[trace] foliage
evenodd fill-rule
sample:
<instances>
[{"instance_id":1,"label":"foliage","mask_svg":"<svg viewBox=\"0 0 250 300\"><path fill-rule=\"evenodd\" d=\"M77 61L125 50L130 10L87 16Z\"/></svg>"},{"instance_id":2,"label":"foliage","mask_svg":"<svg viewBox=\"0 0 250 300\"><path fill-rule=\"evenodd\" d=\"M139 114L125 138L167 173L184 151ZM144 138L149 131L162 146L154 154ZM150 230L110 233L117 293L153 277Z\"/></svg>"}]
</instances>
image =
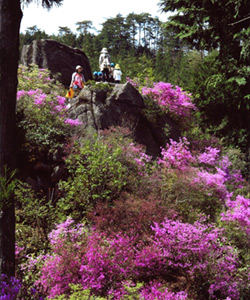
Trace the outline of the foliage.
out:
<instances>
[{"instance_id":1,"label":"foliage","mask_svg":"<svg viewBox=\"0 0 250 300\"><path fill-rule=\"evenodd\" d=\"M215 50L218 54L209 53L194 71L190 81L190 85L185 87L190 91L196 93L197 97L196 104L200 111L203 117L201 120L203 128L207 128L210 124L210 131L226 140L227 145L231 144L235 146L240 146L243 151L247 153L249 146L249 91L249 68L247 67L249 63L249 51L246 50L249 38L249 17L246 18L246 12L250 13L247 1L243 0L235 1L228 0L218 1L167 1L161 0L161 6L164 11L170 11L175 12L170 16L170 20L166 23L166 27L171 31L175 32L177 37L193 45L196 49L210 51Z\"/></svg>"},{"instance_id":2,"label":"foliage","mask_svg":"<svg viewBox=\"0 0 250 300\"><path fill-rule=\"evenodd\" d=\"M105 298L96 296L92 296L90 290L83 290L81 286L80 285L76 285L70 284L70 289L71 289L69 297L66 299L73 300L80 300L78 299L85 300L104 300ZM64 300L66 296L65 294L63 295L61 295L54 298L51 300Z\"/></svg>"},{"instance_id":3,"label":"foliage","mask_svg":"<svg viewBox=\"0 0 250 300\"><path fill-rule=\"evenodd\" d=\"M161 196L171 203L172 207L179 211L184 219L188 218L189 221L196 220L200 213L204 213L212 219L210 220L215 220L223 206L224 202L229 197L230 193L240 191L243 186L243 181L241 173L237 170L232 169L231 164L227 157L220 155L220 150L216 148L206 147L202 152L192 151L187 140L184 138L178 142L172 141L162 151L162 158L158 158L158 163L161 167L156 175L158 179L155 183ZM192 206L191 212L186 210Z\"/></svg>"},{"instance_id":4,"label":"foliage","mask_svg":"<svg viewBox=\"0 0 250 300\"><path fill-rule=\"evenodd\" d=\"M70 176L67 181L60 182L60 189L65 193L58 203L59 209L64 217L68 213L80 220L88 210L92 208L96 201L109 202L117 196L126 184L126 168L119 160L122 149L119 147L111 148L95 135L93 139L87 140L89 139L82 140L79 144L75 146L72 152L66 161L66 165L70 174Z\"/></svg>"},{"instance_id":5,"label":"foliage","mask_svg":"<svg viewBox=\"0 0 250 300\"><path fill-rule=\"evenodd\" d=\"M2 274L1 275L0 286L1 294L0 299L3 300L14 300L18 294L21 286L19 280L15 279L14 277L8 278L6 275Z\"/></svg>"},{"instance_id":6,"label":"foliage","mask_svg":"<svg viewBox=\"0 0 250 300\"><path fill-rule=\"evenodd\" d=\"M130 279L135 282L147 282L146 286L153 290L150 280L159 278L167 280L173 276L184 276L188 282L192 282L189 293L195 297L204 296L205 292L215 298L229 296L233 299L238 299L242 283L237 270L239 264L237 254L232 247L228 246L226 240L223 236L223 231L210 224L206 225L198 221L194 225L166 219L162 224L155 223L151 240L141 241L137 244L135 238L117 234L113 237L109 237L97 231L87 231L83 223L72 227L72 220L68 219L65 223L60 224L50 235L50 240L53 254L46 257L41 271L42 275L38 281L48 292L49 297L54 297L63 293L70 293L69 283L81 284L83 289L90 289L95 295L103 296L114 295L115 299L122 299L126 292L124 288L124 281ZM183 292L182 297L186 299ZM170 292L165 290L166 294Z\"/></svg>"},{"instance_id":7,"label":"foliage","mask_svg":"<svg viewBox=\"0 0 250 300\"><path fill-rule=\"evenodd\" d=\"M183 300L187 299L187 295L183 292L176 293L170 292L166 289L160 292L161 284L152 284L152 286L141 289L144 284L137 283L136 286L129 284L131 283L127 283L123 285L127 293L122 296L121 300L137 300L135 299L142 300L163 300L167 299L172 300ZM68 299L70 300L87 299L85 300L97 299L95 300L108 299L102 297L96 296L91 294L90 290L83 290L80 285L70 285L72 292ZM65 299L66 295L60 295L52 300L61 300ZM142 289L141 293L138 292Z\"/></svg>"},{"instance_id":8,"label":"foliage","mask_svg":"<svg viewBox=\"0 0 250 300\"><path fill-rule=\"evenodd\" d=\"M31 69L21 66L19 69L19 83L17 95L17 110L18 126L20 130L19 134L24 151L36 154L36 151L43 152L51 152L63 146L70 132L70 127L80 124L77 120L71 120L67 118L66 109L65 97L61 96L62 90L60 86L50 78L47 70L41 70L36 66L32 66Z\"/></svg>"},{"instance_id":9,"label":"foliage","mask_svg":"<svg viewBox=\"0 0 250 300\"><path fill-rule=\"evenodd\" d=\"M15 191L16 220L16 236L18 243L18 247L25 249L25 254L34 253L39 253L43 249L47 248L48 241L47 236L56 220L55 208L50 201L48 201L45 197L38 193L38 194L26 183L18 181Z\"/></svg>"},{"instance_id":10,"label":"foliage","mask_svg":"<svg viewBox=\"0 0 250 300\"><path fill-rule=\"evenodd\" d=\"M9 172L9 171L5 165L4 170L4 176L1 176L0 174L0 210L4 209L8 207L10 203L7 201L11 201L11 196L13 193L15 189L17 181L15 180L16 171Z\"/></svg>"}]
</instances>

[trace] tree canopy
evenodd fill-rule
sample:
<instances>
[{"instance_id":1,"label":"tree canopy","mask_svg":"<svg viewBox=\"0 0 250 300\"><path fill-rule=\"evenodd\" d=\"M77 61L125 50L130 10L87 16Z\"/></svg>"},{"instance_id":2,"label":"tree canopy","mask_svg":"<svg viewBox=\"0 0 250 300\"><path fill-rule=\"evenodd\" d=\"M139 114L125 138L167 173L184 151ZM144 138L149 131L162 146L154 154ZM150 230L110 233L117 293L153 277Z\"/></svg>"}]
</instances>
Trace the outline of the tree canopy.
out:
<instances>
[{"instance_id":1,"label":"tree canopy","mask_svg":"<svg viewBox=\"0 0 250 300\"><path fill-rule=\"evenodd\" d=\"M210 69L205 72L200 78L199 83L196 77L196 94L198 94L197 103L201 111L203 126L212 126L212 130L225 137L228 141L247 149L250 144L249 134L250 130L250 123L249 116L250 108L249 101L250 79L249 81L250 70L249 66L250 62L249 42L250 32L250 10L249 1L245 0L231 1L233 0L206 0L202 1L196 0L169 0L171 1L163 0L160 3L162 10L166 12L171 11L170 19L165 25L165 29L174 31L176 36L190 44L193 47L200 50L205 50L209 55L213 50L219 53L213 56L213 61L208 54L204 61L203 68L210 59ZM203 72L199 72L198 77Z\"/></svg>"}]
</instances>

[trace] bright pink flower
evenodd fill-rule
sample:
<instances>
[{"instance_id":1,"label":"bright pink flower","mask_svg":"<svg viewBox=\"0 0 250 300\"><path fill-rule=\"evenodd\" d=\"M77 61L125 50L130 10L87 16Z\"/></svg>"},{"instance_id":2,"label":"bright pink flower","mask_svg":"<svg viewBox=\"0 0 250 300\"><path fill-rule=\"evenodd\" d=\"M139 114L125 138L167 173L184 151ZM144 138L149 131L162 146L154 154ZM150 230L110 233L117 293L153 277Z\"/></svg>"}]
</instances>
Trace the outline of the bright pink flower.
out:
<instances>
[{"instance_id":1,"label":"bright pink flower","mask_svg":"<svg viewBox=\"0 0 250 300\"><path fill-rule=\"evenodd\" d=\"M84 124L77 119L75 120L67 118L68 119L65 119L64 123L67 124L69 124L71 126L76 126Z\"/></svg>"},{"instance_id":2,"label":"bright pink flower","mask_svg":"<svg viewBox=\"0 0 250 300\"><path fill-rule=\"evenodd\" d=\"M22 90L18 91L17 92L17 100L18 100L22 97L26 95L26 91Z\"/></svg>"}]
</instances>

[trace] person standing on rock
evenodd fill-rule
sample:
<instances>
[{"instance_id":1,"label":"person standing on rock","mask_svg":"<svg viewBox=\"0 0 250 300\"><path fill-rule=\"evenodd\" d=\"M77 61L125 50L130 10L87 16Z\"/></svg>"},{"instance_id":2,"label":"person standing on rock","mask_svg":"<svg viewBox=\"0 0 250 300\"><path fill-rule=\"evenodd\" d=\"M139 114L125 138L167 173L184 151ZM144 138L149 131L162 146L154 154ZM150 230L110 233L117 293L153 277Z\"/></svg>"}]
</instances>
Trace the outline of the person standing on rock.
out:
<instances>
[{"instance_id":1,"label":"person standing on rock","mask_svg":"<svg viewBox=\"0 0 250 300\"><path fill-rule=\"evenodd\" d=\"M119 64L116 64L115 68L114 69L113 76L115 84L116 83L120 83L122 74Z\"/></svg>"},{"instance_id":2,"label":"person standing on rock","mask_svg":"<svg viewBox=\"0 0 250 300\"><path fill-rule=\"evenodd\" d=\"M109 81L109 76L111 64L111 59L109 54L107 50L107 48L103 48L99 57L99 64L100 70L102 73L102 81Z\"/></svg>"},{"instance_id":3,"label":"person standing on rock","mask_svg":"<svg viewBox=\"0 0 250 300\"><path fill-rule=\"evenodd\" d=\"M114 79L113 75L114 71L114 65L115 67L114 63L111 63L110 71L109 76L109 82L114 83Z\"/></svg>"},{"instance_id":4,"label":"person standing on rock","mask_svg":"<svg viewBox=\"0 0 250 300\"><path fill-rule=\"evenodd\" d=\"M70 88L73 88L74 92L81 90L83 87L84 89L85 78L83 74L82 75L83 67L79 65L77 65L75 70L76 70L72 75L72 79L71 81Z\"/></svg>"}]
</instances>

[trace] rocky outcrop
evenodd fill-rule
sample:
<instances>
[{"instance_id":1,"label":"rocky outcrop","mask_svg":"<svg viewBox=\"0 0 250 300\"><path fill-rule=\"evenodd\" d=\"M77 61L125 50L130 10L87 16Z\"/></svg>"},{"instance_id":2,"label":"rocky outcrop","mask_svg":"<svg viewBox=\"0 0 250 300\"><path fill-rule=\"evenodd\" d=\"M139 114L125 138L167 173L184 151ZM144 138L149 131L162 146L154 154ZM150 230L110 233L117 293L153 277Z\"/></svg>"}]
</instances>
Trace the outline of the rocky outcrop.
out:
<instances>
[{"instance_id":1,"label":"rocky outcrop","mask_svg":"<svg viewBox=\"0 0 250 300\"><path fill-rule=\"evenodd\" d=\"M81 65L83 68L83 73L85 77L86 81L92 78L92 74L88 58L83 51L73 48L52 40L42 39L44 40L36 40L32 42L32 44L24 46L21 52L21 64L27 66L31 64L35 64L39 66L39 68L49 69L53 75L60 73L58 78L61 83L68 87L70 83L72 74L74 72L77 65Z\"/></svg>"},{"instance_id":2,"label":"rocky outcrop","mask_svg":"<svg viewBox=\"0 0 250 300\"><path fill-rule=\"evenodd\" d=\"M143 112L145 106L143 98L139 92L130 83L113 85L100 83L93 86L86 86L76 98L70 101L70 107L68 111L70 118L79 120L84 128L88 127L92 127L97 130L101 130L106 129L112 126L121 126L128 127L131 131L132 138L137 142L146 146L147 153L156 156L160 154L160 147L165 145L169 138L176 140L179 138L180 134L177 126L171 118L165 115L156 117L158 118L152 122L151 122L146 118ZM168 129L169 134L166 138L166 126Z\"/></svg>"}]
</instances>

